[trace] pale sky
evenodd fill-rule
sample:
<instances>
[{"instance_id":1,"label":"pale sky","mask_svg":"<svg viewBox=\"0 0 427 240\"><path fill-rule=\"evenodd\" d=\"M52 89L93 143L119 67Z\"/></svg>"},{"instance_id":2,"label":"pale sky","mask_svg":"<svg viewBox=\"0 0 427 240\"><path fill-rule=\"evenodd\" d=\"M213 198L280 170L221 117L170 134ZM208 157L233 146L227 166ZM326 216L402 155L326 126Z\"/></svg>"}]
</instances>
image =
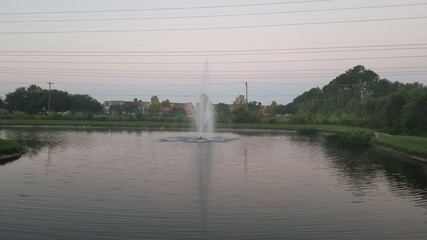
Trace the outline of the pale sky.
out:
<instances>
[{"instance_id":1,"label":"pale sky","mask_svg":"<svg viewBox=\"0 0 427 240\"><path fill-rule=\"evenodd\" d=\"M344 71L357 65L362 65L377 72L381 77L394 81L427 83L427 1L417 0L256 0L197 0L158 0L154 1L132 0L36 0L0 0L0 97L19 87L35 84L48 89L47 82L53 82L52 88L73 93L88 94L102 102L106 100L131 100L135 98L148 102L152 95L175 102L196 102L200 93L206 61L208 68L208 93L212 102L230 103L240 94L245 94L245 81L249 84L249 100L269 104L274 100L281 104L286 104L299 94L313 87L321 87Z\"/></svg>"}]
</instances>

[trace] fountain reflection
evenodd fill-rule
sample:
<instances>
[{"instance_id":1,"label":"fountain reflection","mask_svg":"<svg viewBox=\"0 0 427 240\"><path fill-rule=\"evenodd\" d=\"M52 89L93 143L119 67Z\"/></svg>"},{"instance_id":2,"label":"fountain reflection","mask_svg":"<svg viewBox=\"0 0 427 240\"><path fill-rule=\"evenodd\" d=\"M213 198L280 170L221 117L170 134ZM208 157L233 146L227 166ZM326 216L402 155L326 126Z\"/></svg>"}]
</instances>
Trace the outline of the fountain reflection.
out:
<instances>
[{"instance_id":1,"label":"fountain reflection","mask_svg":"<svg viewBox=\"0 0 427 240\"><path fill-rule=\"evenodd\" d=\"M206 229L208 218L208 206L209 192L210 178L211 158L213 145L211 142L206 144L198 144L198 152L196 158L196 163L198 167L198 200L200 207L200 218L203 229Z\"/></svg>"}]
</instances>

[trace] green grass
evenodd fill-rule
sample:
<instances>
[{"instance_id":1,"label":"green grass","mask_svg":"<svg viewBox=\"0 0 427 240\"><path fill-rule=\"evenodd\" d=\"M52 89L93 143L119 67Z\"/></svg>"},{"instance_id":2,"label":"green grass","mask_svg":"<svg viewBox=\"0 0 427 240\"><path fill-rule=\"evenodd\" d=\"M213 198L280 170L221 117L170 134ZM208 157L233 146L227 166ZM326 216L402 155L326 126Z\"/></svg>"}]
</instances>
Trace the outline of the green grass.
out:
<instances>
[{"instance_id":1,"label":"green grass","mask_svg":"<svg viewBox=\"0 0 427 240\"><path fill-rule=\"evenodd\" d=\"M80 120L54 120L32 119L0 119L0 125L7 126L19 125L24 126L58 126L89 127L125 127L148 128L187 128L191 127L191 124L187 122L159 122L137 121L114 121Z\"/></svg>"},{"instance_id":2,"label":"green grass","mask_svg":"<svg viewBox=\"0 0 427 240\"><path fill-rule=\"evenodd\" d=\"M20 151L21 149L21 145L13 141L9 140L0 139L0 154L7 154L16 153Z\"/></svg>"},{"instance_id":3,"label":"green grass","mask_svg":"<svg viewBox=\"0 0 427 240\"><path fill-rule=\"evenodd\" d=\"M175 128L190 129L196 126L191 122L160 122L138 121L108 121L86 120L54 120L32 119L0 119L0 126L22 125L33 126L65 126L88 127L125 127L148 128ZM330 132L337 133L335 132L372 131L364 128L347 126L337 125L325 125L303 124L280 124L258 123L217 123L215 127L218 129L257 129L280 130L292 130L296 131L301 130L303 131L307 129L320 131L321 132Z\"/></svg>"},{"instance_id":4,"label":"green grass","mask_svg":"<svg viewBox=\"0 0 427 240\"><path fill-rule=\"evenodd\" d=\"M373 139L376 143L384 146L390 147L394 149L419 156L427 157L427 138L412 136L400 136L384 134L379 134L377 138Z\"/></svg>"}]
</instances>

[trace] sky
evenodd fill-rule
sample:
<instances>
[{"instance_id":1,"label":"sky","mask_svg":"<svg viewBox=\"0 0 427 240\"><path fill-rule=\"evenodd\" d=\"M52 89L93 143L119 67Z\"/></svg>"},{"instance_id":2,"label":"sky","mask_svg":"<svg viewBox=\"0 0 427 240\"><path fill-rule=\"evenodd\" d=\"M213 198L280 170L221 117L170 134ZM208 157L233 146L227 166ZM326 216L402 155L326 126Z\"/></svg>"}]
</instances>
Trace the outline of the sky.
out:
<instances>
[{"instance_id":1,"label":"sky","mask_svg":"<svg viewBox=\"0 0 427 240\"><path fill-rule=\"evenodd\" d=\"M75 94L88 94L101 102L108 100L134 100L150 101L151 96L156 95L162 100L168 99L173 102L197 102L201 92L206 92L213 103L232 103L237 96L245 93L245 82L248 87L248 100L268 105L274 100L280 104L287 104L297 96L313 87L322 87L341 73L357 65L363 65L391 81L427 83L427 1L417 0L245 0L160 0L152 1L130 0L40 0L36 1L20 0L0 0L0 98L17 88L36 84L47 90L48 82L52 82L52 88Z\"/></svg>"}]
</instances>

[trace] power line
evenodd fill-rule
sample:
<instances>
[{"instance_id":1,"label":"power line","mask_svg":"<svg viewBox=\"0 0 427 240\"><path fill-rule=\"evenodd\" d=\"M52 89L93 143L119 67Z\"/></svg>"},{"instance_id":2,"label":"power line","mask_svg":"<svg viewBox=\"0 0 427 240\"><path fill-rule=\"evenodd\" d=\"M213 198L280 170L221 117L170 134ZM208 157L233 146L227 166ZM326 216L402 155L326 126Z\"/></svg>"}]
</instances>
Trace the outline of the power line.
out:
<instances>
[{"instance_id":1,"label":"power line","mask_svg":"<svg viewBox=\"0 0 427 240\"><path fill-rule=\"evenodd\" d=\"M161 74L139 73L114 73L92 72L71 71L41 70L32 70L28 71L20 69L14 69L0 68L0 73L28 74L35 75L43 75L66 76L76 76L97 77L120 78L118 77L137 78L163 79L167 78L178 79L200 79L200 74L195 74L191 75L185 74ZM221 78L235 79L244 78L268 78L272 79L276 78L280 79L291 78L302 78L325 77L334 77L337 73L330 73L282 73L246 74L230 74L226 75L220 74L210 74L210 77L218 79ZM400 72L383 72L380 74L395 75L427 75L427 70L422 71Z\"/></svg>"},{"instance_id":2,"label":"power line","mask_svg":"<svg viewBox=\"0 0 427 240\"><path fill-rule=\"evenodd\" d=\"M87 95L96 96L108 96L110 97L115 96L119 96L144 97L150 97L154 95L158 96L159 97L200 97L200 94L98 94L86 93ZM251 96L260 97L295 97L300 95L292 94L251 94ZM217 97L236 97L236 95L227 94L223 94L219 95L217 94L215 95L209 95L210 98Z\"/></svg>"},{"instance_id":3,"label":"power line","mask_svg":"<svg viewBox=\"0 0 427 240\"><path fill-rule=\"evenodd\" d=\"M313 59L285 60L268 60L246 61L210 61L211 64L250 64L273 63L278 63L301 62L306 62L329 61L336 61L359 60L366 60L389 59L414 58L423 58L427 57L427 55L409 55L405 56L393 56L371 57L364 57L342 58L335 58ZM200 65L200 62L110 62L88 61L37 61L15 60L1 60L0 62L5 63L36 63L62 64L102 64L125 65Z\"/></svg>"},{"instance_id":4,"label":"power line","mask_svg":"<svg viewBox=\"0 0 427 240\"><path fill-rule=\"evenodd\" d=\"M254 49L239 49L217 50L190 50L168 51L54 51L32 50L28 51L22 50L0 50L0 53L52 53L75 54L138 54L175 54L198 53L229 53L252 52L259 52L282 51L291 51L314 50L339 49L358 48L373 48L396 47L405 47L426 46L427 43L404 43L402 44L385 44L363 45L334 46L318 47L309 47L287 48L276 48Z\"/></svg>"},{"instance_id":5,"label":"power line","mask_svg":"<svg viewBox=\"0 0 427 240\"><path fill-rule=\"evenodd\" d=\"M191 87L193 86L197 87L203 85L216 86L237 85L241 85L245 81L233 82L227 82L205 83L207 84L199 83L190 83L168 84L134 84L112 83L101 83L79 82L62 82L58 81L54 84L65 85L80 85L88 86L111 87ZM306 85L311 86L320 83L312 83L290 82L253 82L250 81L246 83L250 83L256 85ZM11 83L0 83L1 85L24 84L42 84L45 82L22 82L16 83L9 82Z\"/></svg>"},{"instance_id":6,"label":"power line","mask_svg":"<svg viewBox=\"0 0 427 240\"><path fill-rule=\"evenodd\" d=\"M13 70L28 70L51 71L73 71L94 72L98 71L99 72L126 72L124 73L131 72L144 74L154 74L158 73L162 74L167 73L175 73L179 74L186 73L198 73L199 76L201 71L177 70L144 70L122 69L97 69L67 68L50 68L18 67L0 67L0 69ZM269 72L267 73L278 72L298 72L335 71L345 71L349 69L335 68L327 68L325 69L282 69L260 70L223 70L211 71L209 72L222 73L262 73ZM399 67L380 67L374 68L377 70L385 70L418 69L427 69L427 66L403 66Z\"/></svg>"},{"instance_id":7,"label":"power line","mask_svg":"<svg viewBox=\"0 0 427 240\"><path fill-rule=\"evenodd\" d=\"M60 73L38 72L33 72L11 71L0 71L0 73L11 73L15 74L34 75L45 75L62 76L85 77L108 78L118 78L122 77L131 78L135 78L142 79L140 78L159 79L164 79L168 78L173 79L200 79L200 76L156 76L134 75L124 75L126 74L118 75L108 75L94 74L66 73ZM331 77L335 75L331 74L330 75L324 76L315 75L309 76L311 75L293 76L249 76L251 75L243 76L214 76L210 75L210 77L217 79L225 78L228 79L249 79L254 78L275 79L298 78L303 78L326 77Z\"/></svg>"},{"instance_id":8,"label":"power line","mask_svg":"<svg viewBox=\"0 0 427 240\"><path fill-rule=\"evenodd\" d=\"M322 12L355 10L370 9L387 8L406 7L423 6L427 5L427 3L413 3L411 4L405 4L385 5L367 6L357 7L335 8L317 9L285 11L264 12L250 13L221 14L209 15L200 15L178 16L149 17L138 17L116 18L95 18L73 19L48 19L42 20L38 19L26 20L1 20L0 23L24 23L31 22L29 23L52 22L79 22L102 21L124 21L141 20L145 20L178 19L186 19L209 18L229 17L252 16L271 15L303 13Z\"/></svg>"},{"instance_id":9,"label":"power line","mask_svg":"<svg viewBox=\"0 0 427 240\"><path fill-rule=\"evenodd\" d=\"M332 21L314 22L292 23L276 24L254 25L227 26L209 27L180 28L139 29L133 29L99 30L70 30L48 31L22 31L0 32L1 35L30 34L59 34L82 33L114 33L137 32L153 32L176 31L188 31L211 30L243 29L256 28L284 27L292 26L315 25L331 24L352 23L360 23L373 22L388 21L407 20L411 20L426 19L427 16L415 16L413 17L403 17L383 18L371 19L349 20Z\"/></svg>"},{"instance_id":10,"label":"power line","mask_svg":"<svg viewBox=\"0 0 427 240\"><path fill-rule=\"evenodd\" d=\"M43 11L35 12L37 11L31 12L6 12L0 13L0 15L30 15L53 14L64 14L87 13L95 13L118 12L127 12L150 11L156 11L179 10L203 9L222 8L230 8L247 7L262 6L283 5L294 4L309 3L322 2L326 2L337 1L335 0L305 0L301 1L296 1L278 2L260 3L244 4L222 5L198 6L177 7L157 8L146 8L124 9L118 9L96 10L87 10L65 11L49 11L41 12Z\"/></svg>"},{"instance_id":11,"label":"power line","mask_svg":"<svg viewBox=\"0 0 427 240\"><path fill-rule=\"evenodd\" d=\"M427 47L405 47L403 48L394 48L362 49L357 49L335 50L325 50L311 51L289 52L267 52L259 53L261 52L251 53L210 53L209 56L231 56L266 55L278 55L299 54L322 53L329 53L352 52L380 51L386 51L409 50L416 50L427 49ZM0 56L17 56L40 57L71 57L75 56L82 57L121 57L125 56L130 57L139 57L143 56L156 57L168 57L175 56L182 57L205 56L207 54L179 54L181 55L173 54L112 54L52 54L42 54L4 53L0 53Z\"/></svg>"},{"instance_id":12,"label":"power line","mask_svg":"<svg viewBox=\"0 0 427 240\"><path fill-rule=\"evenodd\" d=\"M75 85L96 86L104 86L125 87L185 87L198 86L202 85L201 83L175 84L123 84L103 83L89 83L85 82L85 83L78 82L74 83L70 82L55 82L55 84L71 85ZM241 84L241 82L225 82L221 83L208 83L207 85L215 86L216 85L232 85ZM18 83L21 84L41 84L44 82L32 82L30 83ZM0 83L1 84L18 84L16 83Z\"/></svg>"},{"instance_id":13,"label":"power line","mask_svg":"<svg viewBox=\"0 0 427 240\"><path fill-rule=\"evenodd\" d=\"M72 71L50 70L31 70L27 71L26 69L12 68L11 69L0 67L1 72L26 73L46 73L53 74L57 73L64 74L88 74L88 76L94 75L107 76L128 76L151 77L166 77L189 78L200 78L201 74L179 74L157 73L130 73L124 72L114 73L93 72L83 71ZM272 76L277 77L282 76L280 77L289 76L321 76L337 74L336 73L280 73L246 74L242 73L236 74L211 74L208 76L217 77L259 77ZM425 70L421 72L426 72Z\"/></svg>"},{"instance_id":14,"label":"power line","mask_svg":"<svg viewBox=\"0 0 427 240\"><path fill-rule=\"evenodd\" d=\"M81 95L100 96L105 96L109 97L120 96L126 97L124 96L137 97L150 97L154 95L158 96L159 97L200 97L200 94L142 94L138 93L132 94L119 94L99 93L77 93ZM292 94L251 94L251 96L264 97L281 97L279 96L286 97L295 97L300 95ZM217 97L236 97L236 95L234 94L215 94L213 95L209 95L210 98ZM8 94L5 92L0 92L0 94Z\"/></svg>"}]
</instances>

